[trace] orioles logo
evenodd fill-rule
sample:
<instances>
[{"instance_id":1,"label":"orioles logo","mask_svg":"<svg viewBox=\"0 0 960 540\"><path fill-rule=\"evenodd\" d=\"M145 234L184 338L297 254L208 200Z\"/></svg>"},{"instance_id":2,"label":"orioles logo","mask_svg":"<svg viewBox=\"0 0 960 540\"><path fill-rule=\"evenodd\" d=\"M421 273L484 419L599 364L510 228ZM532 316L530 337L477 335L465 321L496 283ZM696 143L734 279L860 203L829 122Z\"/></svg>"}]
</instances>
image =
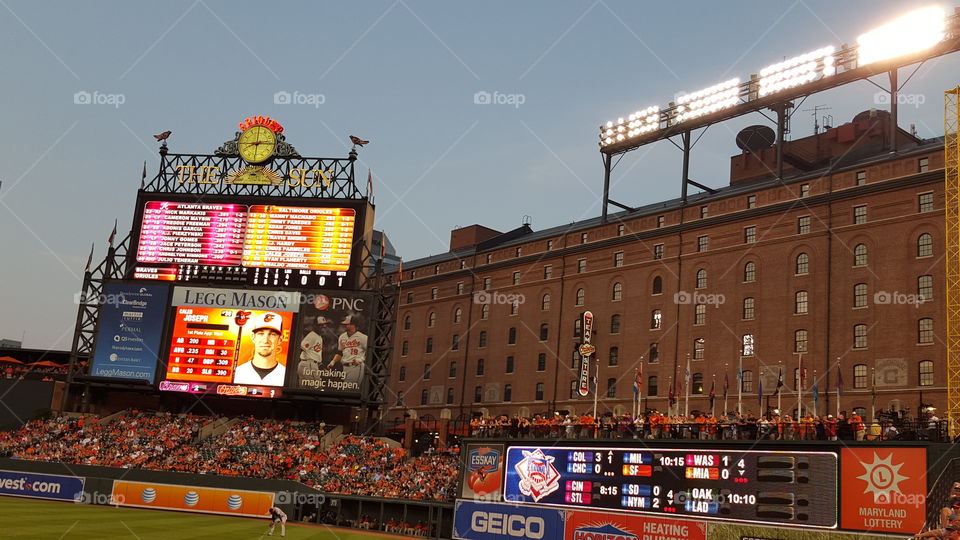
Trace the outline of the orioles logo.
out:
<instances>
[{"instance_id":1,"label":"orioles logo","mask_svg":"<svg viewBox=\"0 0 960 540\"><path fill-rule=\"evenodd\" d=\"M249 311L238 310L235 316L235 323L239 326L243 326L249 319L251 312Z\"/></svg>"}]
</instances>

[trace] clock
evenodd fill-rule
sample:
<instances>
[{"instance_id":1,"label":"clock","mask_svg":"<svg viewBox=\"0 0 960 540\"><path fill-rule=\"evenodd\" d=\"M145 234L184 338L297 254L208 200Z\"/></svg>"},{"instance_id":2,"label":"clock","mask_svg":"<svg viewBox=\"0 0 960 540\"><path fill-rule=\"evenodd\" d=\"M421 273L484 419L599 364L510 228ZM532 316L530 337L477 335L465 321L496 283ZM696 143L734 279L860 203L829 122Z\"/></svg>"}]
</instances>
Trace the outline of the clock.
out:
<instances>
[{"instance_id":1,"label":"clock","mask_svg":"<svg viewBox=\"0 0 960 540\"><path fill-rule=\"evenodd\" d=\"M260 163L272 156L276 148L277 138L274 132L267 127L259 125L255 125L242 132L238 140L238 148L240 156L246 161L252 163Z\"/></svg>"}]
</instances>

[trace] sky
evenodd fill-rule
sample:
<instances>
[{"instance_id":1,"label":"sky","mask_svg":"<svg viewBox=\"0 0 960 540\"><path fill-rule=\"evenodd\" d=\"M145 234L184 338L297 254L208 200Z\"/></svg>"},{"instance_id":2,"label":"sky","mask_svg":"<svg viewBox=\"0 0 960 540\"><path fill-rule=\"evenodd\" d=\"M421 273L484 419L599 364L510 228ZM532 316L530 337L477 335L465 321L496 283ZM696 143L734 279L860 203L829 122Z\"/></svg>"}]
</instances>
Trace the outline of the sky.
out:
<instances>
[{"instance_id":1,"label":"sky","mask_svg":"<svg viewBox=\"0 0 960 540\"><path fill-rule=\"evenodd\" d=\"M82 273L92 243L100 261L116 219L121 238L129 231L144 160L151 177L159 167L158 146L151 135L171 129L170 152L210 153L235 134L237 122L250 115L269 115L284 124L286 139L304 156L347 157L350 134L372 141L359 152L358 177L373 171L377 228L385 231L405 261L447 251L451 229L478 223L503 232L519 226L527 215L536 231L600 215L603 171L598 144L599 124L737 76L744 80L767 65L828 45L852 44L859 34L929 2L858 1L672 2L593 1L465 2L401 0L358 2L260 2L207 0L47 2L0 0L0 118L0 246L0 337L24 340L24 347L70 349ZM680 194L680 153L667 140L628 153L614 172L610 198L635 206L671 199ZM943 135L942 92L959 84L960 54L901 69L901 82L914 73L902 90L901 125L915 124L921 138ZM879 103L878 87L863 81L808 97L794 112L791 139L812 134L814 105L838 125ZM736 131L768 120L754 114L709 127L693 150L690 177L712 187L726 186Z\"/></svg>"}]
</instances>

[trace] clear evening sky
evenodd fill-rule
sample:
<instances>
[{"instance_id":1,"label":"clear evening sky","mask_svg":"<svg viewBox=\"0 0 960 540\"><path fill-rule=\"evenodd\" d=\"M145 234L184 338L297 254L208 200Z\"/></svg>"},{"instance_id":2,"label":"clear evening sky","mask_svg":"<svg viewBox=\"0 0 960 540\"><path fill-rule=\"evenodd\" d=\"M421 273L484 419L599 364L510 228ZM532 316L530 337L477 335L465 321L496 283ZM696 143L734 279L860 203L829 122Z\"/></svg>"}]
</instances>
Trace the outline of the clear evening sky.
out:
<instances>
[{"instance_id":1,"label":"clear evening sky","mask_svg":"<svg viewBox=\"0 0 960 540\"><path fill-rule=\"evenodd\" d=\"M603 173L597 138L600 123L737 76L743 79L772 63L825 46L854 42L859 34L927 2L880 1L652 2L613 1L459 2L402 0L381 2L110 1L50 2L0 0L0 111L0 241L4 251L0 271L0 337L25 340L25 347L69 349L77 308L74 300L92 241L99 261L116 218L121 239L129 230L144 159L151 177L159 164L153 134L172 129L171 152L209 153L234 135L237 122L252 114L268 115L282 121L287 139L305 156L346 157L351 134L373 141L360 151L359 179L373 169L378 221L406 261L446 251L451 228L478 223L506 232L530 214L535 231L599 215ZM637 206L679 196L680 155L668 141L629 153L614 174L612 198ZM900 108L901 125L915 124L921 138L943 135L942 91L960 83L960 54L924 63L902 91L914 101ZM768 122L757 114L710 127L694 150L690 177L712 187L726 186L735 133L746 125ZM877 104L875 86L861 82L809 97L792 118L793 139L813 133L812 107L823 104L836 125ZM488 92L496 103L475 104L477 92ZM295 103L275 103L276 92L288 92ZM74 103L77 92L89 92L92 103ZM901 69L901 82L914 70Z\"/></svg>"}]
</instances>

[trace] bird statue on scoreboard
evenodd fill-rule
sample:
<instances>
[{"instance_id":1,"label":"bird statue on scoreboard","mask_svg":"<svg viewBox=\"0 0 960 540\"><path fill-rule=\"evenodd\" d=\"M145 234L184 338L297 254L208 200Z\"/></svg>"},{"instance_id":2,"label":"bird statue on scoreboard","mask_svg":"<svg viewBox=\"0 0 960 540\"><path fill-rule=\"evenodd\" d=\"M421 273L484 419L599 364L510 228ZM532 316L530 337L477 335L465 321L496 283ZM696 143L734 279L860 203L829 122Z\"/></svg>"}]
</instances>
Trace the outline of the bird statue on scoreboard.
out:
<instances>
[{"instance_id":1,"label":"bird statue on scoreboard","mask_svg":"<svg viewBox=\"0 0 960 540\"><path fill-rule=\"evenodd\" d=\"M163 141L167 140L172 133L172 131L168 130L158 134L152 136L158 141Z\"/></svg>"},{"instance_id":2,"label":"bird statue on scoreboard","mask_svg":"<svg viewBox=\"0 0 960 540\"><path fill-rule=\"evenodd\" d=\"M359 146L362 147L370 142L369 140L364 140L352 135L349 136L349 137L351 141L355 146Z\"/></svg>"}]
</instances>

